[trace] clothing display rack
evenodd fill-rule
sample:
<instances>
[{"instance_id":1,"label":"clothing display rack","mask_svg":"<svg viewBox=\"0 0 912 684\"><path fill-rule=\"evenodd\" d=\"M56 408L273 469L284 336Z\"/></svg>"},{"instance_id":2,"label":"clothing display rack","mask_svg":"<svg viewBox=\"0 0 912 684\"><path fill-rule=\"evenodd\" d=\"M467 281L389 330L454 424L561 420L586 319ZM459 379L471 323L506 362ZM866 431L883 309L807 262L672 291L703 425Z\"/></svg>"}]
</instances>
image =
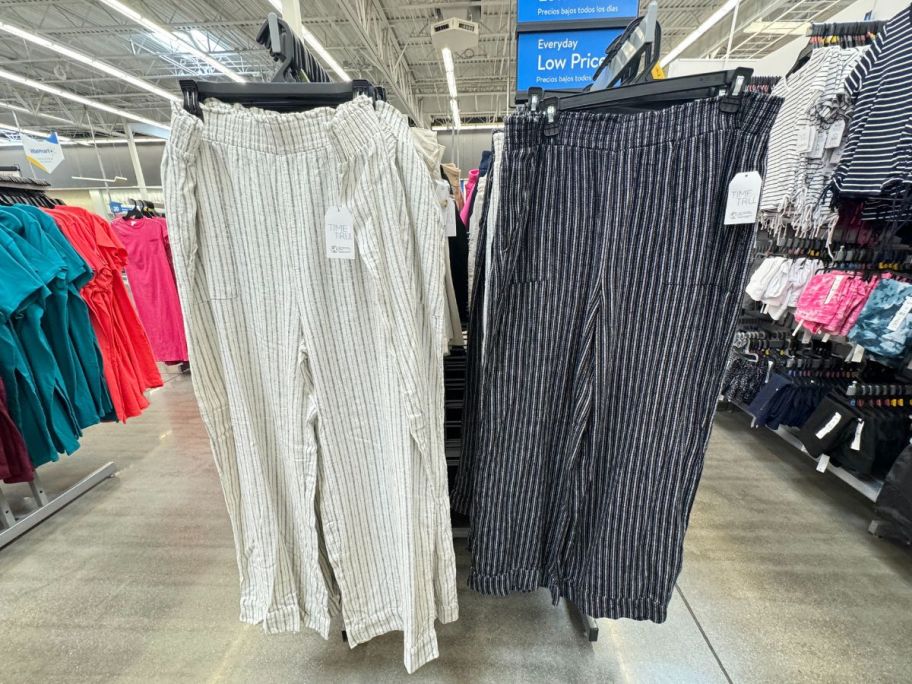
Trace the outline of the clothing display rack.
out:
<instances>
[{"instance_id":1,"label":"clothing display rack","mask_svg":"<svg viewBox=\"0 0 912 684\"><path fill-rule=\"evenodd\" d=\"M128 198L127 200L132 206L124 208L124 218L138 218L143 216L148 217L161 217L162 215L157 210L154 202L143 199Z\"/></svg>"},{"instance_id":2,"label":"clothing display rack","mask_svg":"<svg viewBox=\"0 0 912 684\"><path fill-rule=\"evenodd\" d=\"M32 482L14 485L0 485L0 548L6 546L86 493L105 480L115 475L118 470L114 462L108 462L65 490L53 496L49 496L37 471ZM46 191L51 184L44 181L13 176L0 176L0 205L22 203L51 207L57 204L47 196ZM29 487L34 508L18 518L15 514L4 491L4 487Z\"/></svg>"},{"instance_id":3,"label":"clothing display rack","mask_svg":"<svg viewBox=\"0 0 912 684\"><path fill-rule=\"evenodd\" d=\"M108 462L72 486L52 497L48 496L39 476L36 471L33 481L27 484L31 491L35 509L18 518L14 514L3 489L12 485L0 485L0 549L12 542L45 520L49 518L105 480L116 475L117 468L114 462Z\"/></svg>"},{"instance_id":4,"label":"clothing display rack","mask_svg":"<svg viewBox=\"0 0 912 684\"><path fill-rule=\"evenodd\" d=\"M886 21L873 20L860 22L832 22L812 24L808 32L809 42L800 52L795 63L788 73L789 76L806 64L810 57L811 52L815 49L837 45L844 48L865 46L871 44L879 31L884 27Z\"/></svg>"},{"instance_id":5,"label":"clothing display rack","mask_svg":"<svg viewBox=\"0 0 912 684\"><path fill-rule=\"evenodd\" d=\"M51 207L55 206L56 202L47 196L46 191L50 186L50 182L13 175L0 175L0 203L9 205L18 203L29 204L36 206Z\"/></svg>"},{"instance_id":6,"label":"clothing display rack","mask_svg":"<svg viewBox=\"0 0 912 684\"><path fill-rule=\"evenodd\" d=\"M766 428L769 432L775 434L792 447L799 451L813 461L818 472L823 473L829 472L871 501L875 502L883 486L883 481L875 478L862 478L847 470L831 462L828 454L818 457L812 456L797 436L796 429L781 425L778 429ZM749 415L746 405L740 402L728 401L728 404L737 408Z\"/></svg>"}]
</instances>

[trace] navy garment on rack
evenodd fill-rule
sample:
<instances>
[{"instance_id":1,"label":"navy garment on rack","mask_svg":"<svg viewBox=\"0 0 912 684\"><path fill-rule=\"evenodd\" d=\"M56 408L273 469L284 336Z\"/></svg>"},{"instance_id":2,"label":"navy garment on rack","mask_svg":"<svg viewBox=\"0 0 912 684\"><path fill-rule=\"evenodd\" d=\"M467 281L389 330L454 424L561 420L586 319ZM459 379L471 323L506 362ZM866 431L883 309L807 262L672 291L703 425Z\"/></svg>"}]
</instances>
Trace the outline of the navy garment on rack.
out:
<instances>
[{"instance_id":1,"label":"navy garment on rack","mask_svg":"<svg viewBox=\"0 0 912 684\"><path fill-rule=\"evenodd\" d=\"M748 406L748 413L753 416L756 425L767 425L773 429L778 428L778 421L773 417L778 411L783 401L783 397L787 398L791 393L793 386L789 379L777 373L773 373L766 384L762 386L752 402Z\"/></svg>"},{"instance_id":2,"label":"navy garment on rack","mask_svg":"<svg viewBox=\"0 0 912 684\"><path fill-rule=\"evenodd\" d=\"M684 537L737 318L754 235L752 227L722 225L728 186L735 173L764 170L768 135L781 100L748 92L735 115L721 111L721 98L701 100L654 112L618 114L560 111L556 135L546 135L543 115L522 111L508 117L500 182L501 192L492 254L495 282L488 282L489 314L483 364L469 372L480 407L467 406L465 435L478 431L464 456L472 471L461 468L452 497L457 510L470 513L472 561L469 585L480 593L500 595L546 586L592 616L663 621L681 564ZM472 310L473 326L483 307Z\"/></svg>"},{"instance_id":3,"label":"navy garment on rack","mask_svg":"<svg viewBox=\"0 0 912 684\"><path fill-rule=\"evenodd\" d=\"M828 386L804 379L785 376L779 373L772 373L768 382L763 385L747 408L748 413L754 416L754 426L765 426L776 431L781 425L800 427L807 421L828 391Z\"/></svg>"}]
</instances>

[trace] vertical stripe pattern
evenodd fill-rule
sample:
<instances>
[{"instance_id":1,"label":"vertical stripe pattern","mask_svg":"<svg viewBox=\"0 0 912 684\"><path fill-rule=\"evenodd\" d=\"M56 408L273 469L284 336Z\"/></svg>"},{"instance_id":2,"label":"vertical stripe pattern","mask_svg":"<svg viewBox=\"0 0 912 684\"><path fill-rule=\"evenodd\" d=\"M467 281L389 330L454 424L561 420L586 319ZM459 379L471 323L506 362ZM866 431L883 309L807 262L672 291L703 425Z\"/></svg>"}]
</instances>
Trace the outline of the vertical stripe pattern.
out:
<instances>
[{"instance_id":1,"label":"vertical stripe pattern","mask_svg":"<svg viewBox=\"0 0 912 684\"><path fill-rule=\"evenodd\" d=\"M722 226L728 183L737 172L764 169L767 138L781 100L764 95L747 94L737 115L721 112L718 99L703 100L655 112L632 114L560 113L558 134L545 137L541 115L521 112L508 118L499 179L499 202L490 263L497 277L475 287L490 300L483 361L473 352L469 370L479 408L467 418L466 460L472 471L461 473L453 497L462 509L471 511L473 565L468 584L482 593L501 595L547 585L555 598L567 597L592 616L663 621L681 562L682 545L735 322L753 238L752 226Z\"/></svg>"},{"instance_id":2,"label":"vertical stripe pattern","mask_svg":"<svg viewBox=\"0 0 912 684\"><path fill-rule=\"evenodd\" d=\"M364 97L336 108L286 114L214 104L204 105L204 123L176 107L163 166L164 192L197 397L210 437L237 546L243 622L261 623L266 632L296 631L305 625L328 637L331 616L340 611L351 647L392 629L404 631L406 668L411 672L438 654L433 620L456 620L455 574L445 479L442 426L442 227L434 204L430 178L391 112L378 114ZM327 259L324 217L329 207L342 205L353 214L356 254L353 260Z\"/></svg>"}]
</instances>

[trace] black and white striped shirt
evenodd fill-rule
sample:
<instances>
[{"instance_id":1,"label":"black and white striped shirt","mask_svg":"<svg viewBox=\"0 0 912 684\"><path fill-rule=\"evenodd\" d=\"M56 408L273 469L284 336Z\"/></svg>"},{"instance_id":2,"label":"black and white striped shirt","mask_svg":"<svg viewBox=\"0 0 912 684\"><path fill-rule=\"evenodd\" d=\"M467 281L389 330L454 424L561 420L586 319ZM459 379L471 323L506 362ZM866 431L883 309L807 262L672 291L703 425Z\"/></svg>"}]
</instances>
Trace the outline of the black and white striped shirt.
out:
<instances>
[{"instance_id":1,"label":"black and white striped shirt","mask_svg":"<svg viewBox=\"0 0 912 684\"><path fill-rule=\"evenodd\" d=\"M847 79L847 90L855 99L855 111L849 128L845 151L835 177L836 186L842 195L860 197L895 194L912 184L912 5L888 21Z\"/></svg>"}]
</instances>

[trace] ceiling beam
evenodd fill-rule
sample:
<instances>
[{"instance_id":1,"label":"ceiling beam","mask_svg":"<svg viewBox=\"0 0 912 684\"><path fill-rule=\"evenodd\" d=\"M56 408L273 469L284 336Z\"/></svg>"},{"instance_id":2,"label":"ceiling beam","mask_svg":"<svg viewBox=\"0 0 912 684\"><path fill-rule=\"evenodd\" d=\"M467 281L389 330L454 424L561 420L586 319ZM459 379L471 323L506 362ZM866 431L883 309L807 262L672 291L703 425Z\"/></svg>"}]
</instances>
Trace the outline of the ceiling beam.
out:
<instances>
[{"instance_id":1,"label":"ceiling beam","mask_svg":"<svg viewBox=\"0 0 912 684\"><path fill-rule=\"evenodd\" d=\"M414 81L411 68L404 54L404 49L399 42L382 8L373 0L337 0L335 5L359 36L364 50L369 61L381 74L386 84L402 105L407 115L420 125L425 125L425 119L420 104L414 93Z\"/></svg>"}]
</instances>

